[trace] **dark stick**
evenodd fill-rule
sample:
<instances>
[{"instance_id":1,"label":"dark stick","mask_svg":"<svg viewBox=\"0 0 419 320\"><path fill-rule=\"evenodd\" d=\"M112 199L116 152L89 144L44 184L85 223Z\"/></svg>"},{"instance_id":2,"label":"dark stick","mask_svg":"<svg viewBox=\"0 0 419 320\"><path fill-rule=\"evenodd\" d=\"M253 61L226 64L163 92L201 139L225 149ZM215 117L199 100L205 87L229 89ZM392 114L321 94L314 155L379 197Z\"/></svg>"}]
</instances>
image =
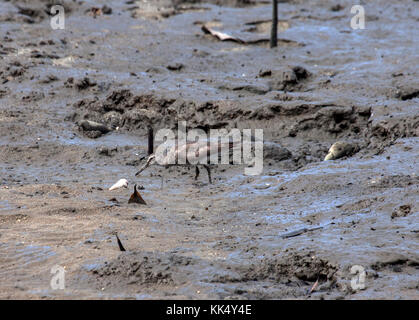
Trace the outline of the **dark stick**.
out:
<instances>
[{"instance_id":1,"label":"dark stick","mask_svg":"<svg viewBox=\"0 0 419 320\"><path fill-rule=\"evenodd\" d=\"M150 155L154 153L154 136L153 129L150 125L148 128L148 155Z\"/></svg>"},{"instance_id":2,"label":"dark stick","mask_svg":"<svg viewBox=\"0 0 419 320\"><path fill-rule=\"evenodd\" d=\"M115 232L115 234L117 241L120 251L126 251L121 242L117 234Z\"/></svg>"},{"instance_id":3,"label":"dark stick","mask_svg":"<svg viewBox=\"0 0 419 320\"><path fill-rule=\"evenodd\" d=\"M272 0L273 7L272 8L272 23L271 32L270 47L272 48L277 46L277 36L278 16L278 7L277 0Z\"/></svg>"}]
</instances>

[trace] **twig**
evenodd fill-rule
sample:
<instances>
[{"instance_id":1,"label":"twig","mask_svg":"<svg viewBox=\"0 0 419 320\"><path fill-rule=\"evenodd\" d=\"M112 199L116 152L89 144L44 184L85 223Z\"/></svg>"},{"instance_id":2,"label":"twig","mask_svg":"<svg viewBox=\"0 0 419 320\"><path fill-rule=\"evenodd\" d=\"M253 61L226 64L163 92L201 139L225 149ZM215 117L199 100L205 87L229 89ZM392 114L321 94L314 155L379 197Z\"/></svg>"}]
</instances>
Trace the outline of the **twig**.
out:
<instances>
[{"instance_id":1,"label":"twig","mask_svg":"<svg viewBox=\"0 0 419 320\"><path fill-rule=\"evenodd\" d=\"M271 30L270 47L272 48L277 46L278 41L277 37L278 17L278 7L277 0L272 0L273 5L272 12L272 25Z\"/></svg>"},{"instance_id":2,"label":"twig","mask_svg":"<svg viewBox=\"0 0 419 320\"><path fill-rule=\"evenodd\" d=\"M309 296L314 290L315 290L318 285L319 281L319 278L317 278L316 282L315 282L308 293Z\"/></svg>"},{"instance_id":3,"label":"twig","mask_svg":"<svg viewBox=\"0 0 419 320\"><path fill-rule=\"evenodd\" d=\"M122 244L116 232L115 234L117 241L120 251L126 251L126 250Z\"/></svg>"}]
</instances>

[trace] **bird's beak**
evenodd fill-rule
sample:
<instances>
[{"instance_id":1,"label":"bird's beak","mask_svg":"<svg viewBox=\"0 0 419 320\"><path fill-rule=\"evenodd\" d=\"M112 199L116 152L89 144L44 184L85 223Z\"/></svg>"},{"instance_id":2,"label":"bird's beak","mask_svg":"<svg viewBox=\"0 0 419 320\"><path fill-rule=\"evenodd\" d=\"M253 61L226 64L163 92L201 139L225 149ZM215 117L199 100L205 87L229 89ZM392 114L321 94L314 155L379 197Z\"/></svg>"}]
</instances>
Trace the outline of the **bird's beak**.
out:
<instances>
[{"instance_id":1,"label":"bird's beak","mask_svg":"<svg viewBox=\"0 0 419 320\"><path fill-rule=\"evenodd\" d=\"M154 155L151 155L148 159L146 163L142 166L144 167L141 167L139 171L136 172L135 176L138 176L141 172L147 168L154 159Z\"/></svg>"}]
</instances>

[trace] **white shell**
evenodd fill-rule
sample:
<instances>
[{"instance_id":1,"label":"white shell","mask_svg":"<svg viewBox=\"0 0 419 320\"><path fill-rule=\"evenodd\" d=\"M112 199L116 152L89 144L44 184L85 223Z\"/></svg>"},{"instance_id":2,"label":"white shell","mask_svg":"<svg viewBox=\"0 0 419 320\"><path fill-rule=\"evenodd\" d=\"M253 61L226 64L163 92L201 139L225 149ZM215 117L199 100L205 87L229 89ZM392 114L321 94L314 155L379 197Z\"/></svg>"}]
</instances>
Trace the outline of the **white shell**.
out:
<instances>
[{"instance_id":1,"label":"white shell","mask_svg":"<svg viewBox=\"0 0 419 320\"><path fill-rule=\"evenodd\" d=\"M110 191L124 187L127 188L128 186L128 181L125 179L121 179L119 180L113 185L109 188Z\"/></svg>"}]
</instances>

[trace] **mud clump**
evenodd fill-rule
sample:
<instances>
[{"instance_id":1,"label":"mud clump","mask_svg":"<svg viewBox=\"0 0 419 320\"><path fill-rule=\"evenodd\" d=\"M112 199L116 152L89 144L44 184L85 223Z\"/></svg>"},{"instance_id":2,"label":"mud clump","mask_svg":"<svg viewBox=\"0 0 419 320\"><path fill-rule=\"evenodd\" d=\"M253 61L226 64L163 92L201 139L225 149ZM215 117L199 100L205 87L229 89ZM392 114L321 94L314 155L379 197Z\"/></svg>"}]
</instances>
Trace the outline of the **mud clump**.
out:
<instances>
[{"instance_id":1,"label":"mud clump","mask_svg":"<svg viewBox=\"0 0 419 320\"><path fill-rule=\"evenodd\" d=\"M403 101L414 99L418 97L419 97L419 89L418 85L416 81L411 81L414 83L410 84L407 84L397 85L397 90L394 97Z\"/></svg>"},{"instance_id":2,"label":"mud clump","mask_svg":"<svg viewBox=\"0 0 419 320\"><path fill-rule=\"evenodd\" d=\"M411 205L401 205L395 210L393 212L391 216L392 219L399 217L405 217L411 213Z\"/></svg>"},{"instance_id":3,"label":"mud clump","mask_svg":"<svg viewBox=\"0 0 419 320\"><path fill-rule=\"evenodd\" d=\"M117 151L117 148L110 148L102 146L97 149L97 153L100 155L110 157L114 155Z\"/></svg>"},{"instance_id":4,"label":"mud clump","mask_svg":"<svg viewBox=\"0 0 419 320\"><path fill-rule=\"evenodd\" d=\"M39 101L45 98L45 94L42 92L35 91L31 91L29 94L22 97L22 101L27 102L34 102Z\"/></svg>"},{"instance_id":5,"label":"mud clump","mask_svg":"<svg viewBox=\"0 0 419 320\"><path fill-rule=\"evenodd\" d=\"M157 287L165 286L174 288L185 287L198 282L205 286L217 284L220 290L215 297L226 298L232 294L239 295L252 299L265 297L277 298L292 292L296 296L306 296L308 290L317 279L322 285L322 291L338 291L337 283L341 280L342 275L338 272L339 266L310 254L291 253L284 256L265 258L251 264L236 264L232 261L214 260L210 261L187 257L171 253L126 252L119 255L117 259L105 263L89 272L89 279L99 287L116 290L132 285L134 290L149 288L153 290ZM273 287L276 287L275 294L266 296L263 292L253 290L255 283L262 283L271 282Z\"/></svg>"},{"instance_id":6,"label":"mud clump","mask_svg":"<svg viewBox=\"0 0 419 320\"><path fill-rule=\"evenodd\" d=\"M391 118L386 120L382 120L377 123L373 124L371 128L371 138L380 140L388 145L388 142L396 140L397 138L414 137L419 135L419 116L417 115L413 117L405 119Z\"/></svg>"},{"instance_id":7,"label":"mud clump","mask_svg":"<svg viewBox=\"0 0 419 320\"><path fill-rule=\"evenodd\" d=\"M304 68L300 66L295 66L297 67L290 68L283 70L275 70L271 71L271 70L260 73L260 76L266 77L268 75L274 78L270 81L268 83L270 90L298 91L302 90L304 86L303 80L307 79L312 74Z\"/></svg>"},{"instance_id":8,"label":"mud clump","mask_svg":"<svg viewBox=\"0 0 419 320\"><path fill-rule=\"evenodd\" d=\"M161 98L148 94L135 96L128 90L113 91L104 101L100 101L98 98L81 100L72 105L76 108L76 112L71 119L86 118L98 121L104 118L107 124L115 125L130 131L145 131L148 125L152 124L159 128L168 127L175 128L178 120L185 119L189 119L189 124L198 127L222 127L226 122L221 123L216 120L223 118L216 111L211 110L211 114L216 119L196 117L199 112L205 113L206 105L183 100L184 99Z\"/></svg>"},{"instance_id":9,"label":"mud clump","mask_svg":"<svg viewBox=\"0 0 419 320\"><path fill-rule=\"evenodd\" d=\"M287 149L276 144L272 143L264 142L264 158L280 161L292 158L292 153Z\"/></svg>"},{"instance_id":10,"label":"mud clump","mask_svg":"<svg viewBox=\"0 0 419 320\"><path fill-rule=\"evenodd\" d=\"M339 294L343 291L339 288L345 280L343 274L339 265L330 262L307 253L291 252L285 255L267 257L248 265L228 265L224 266L224 270L219 272L209 279L210 283L215 283L219 286L224 286L229 289L225 291L250 299L280 299L286 297L293 296L294 298L307 296L310 289L317 280L320 285L318 290L328 294L334 293ZM272 289L271 293L256 289L260 287L262 283Z\"/></svg>"},{"instance_id":11,"label":"mud clump","mask_svg":"<svg viewBox=\"0 0 419 320\"><path fill-rule=\"evenodd\" d=\"M72 119L85 118L96 121L104 121L108 124L119 126L129 131L136 130L145 131L148 124L152 124L156 127L175 128L179 120L188 119L188 126L205 129L229 127L236 120L262 121L271 119L288 117L285 131L286 135L294 137L298 134L301 137L307 136L313 137L313 130L324 132L329 135L339 135L344 136L350 133L357 134L361 133L361 128L366 126L370 115L370 108L303 104L295 104L288 106L281 104L268 104L253 111L248 110L238 102L226 100L199 102L185 100L181 98L174 99L154 96L150 94L134 95L128 90L113 91L105 100L99 100L99 98L83 99L73 104L76 111ZM281 132L281 128L275 128L277 132Z\"/></svg>"},{"instance_id":12,"label":"mud clump","mask_svg":"<svg viewBox=\"0 0 419 320\"><path fill-rule=\"evenodd\" d=\"M376 271L383 271L387 269L398 272L402 272L402 269L407 269L405 268L411 267L417 270L419 269L419 261L416 259L412 257L408 257L404 255L398 254L391 254L387 257L382 259L382 261L378 261L372 264L371 268Z\"/></svg>"},{"instance_id":13,"label":"mud clump","mask_svg":"<svg viewBox=\"0 0 419 320\"><path fill-rule=\"evenodd\" d=\"M351 135L349 134L357 135L361 132L361 128L365 128L368 122L371 112L369 108L365 109L365 108L341 106L320 106L316 112L308 114L292 127L289 132L289 136L294 137L298 135L304 135L305 132L320 131L328 133L331 135L342 136L343 132L345 137Z\"/></svg>"},{"instance_id":14,"label":"mud clump","mask_svg":"<svg viewBox=\"0 0 419 320\"><path fill-rule=\"evenodd\" d=\"M177 71L181 70L184 66L183 64L179 63L172 63L174 64L169 64L166 68L171 71Z\"/></svg>"},{"instance_id":15,"label":"mud clump","mask_svg":"<svg viewBox=\"0 0 419 320\"><path fill-rule=\"evenodd\" d=\"M412 185L419 185L419 177L417 176L405 175L391 175L389 176L385 176L378 179L374 181L371 185L371 187L376 188L405 188Z\"/></svg>"},{"instance_id":16,"label":"mud clump","mask_svg":"<svg viewBox=\"0 0 419 320\"><path fill-rule=\"evenodd\" d=\"M103 124L92 121L87 120L83 120L78 122L77 123L79 127L79 130L83 132L83 134L92 139L97 138L111 131L111 129L105 125Z\"/></svg>"},{"instance_id":17,"label":"mud clump","mask_svg":"<svg viewBox=\"0 0 419 320\"><path fill-rule=\"evenodd\" d=\"M336 279L335 275L338 270L338 266L320 258L307 254L305 255L294 254L284 257L266 259L257 264L253 265L246 271L242 274L241 281L258 281L267 279L276 281L286 279L296 278L300 280L309 281L315 281L318 279L335 281Z\"/></svg>"},{"instance_id":18,"label":"mud clump","mask_svg":"<svg viewBox=\"0 0 419 320\"><path fill-rule=\"evenodd\" d=\"M154 285L177 285L186 282L180 275L187 274L185 267L195 262L192 258L171 254L143 252L122 253L118 258L92 271L93 275L99 283L105 282L108 287L125 285L149 286Z\"/></svg>"},{"instance_id":19,"label":"mud clump","mask_svg":"<svg viewBox=\"0 0 419 320\"><path fill-rule=\"evenodd\" d=\"M369 131L368 122L371 112L369 107L330 105L307 103L303 101L271 102L261 106L254 110L236 100L197 101L185 99L181 97L176 98L160 96L153 94L143 94L135 95L129 90L123 89L111 92L104 100L98 97L82 99L72 105L76 110L68 119L72 121L87 120L103 123L110 127L146 134L148 126L152 125L156 131L161 128L177 129L178 121L187 120L189 128L195 128L202 129L207 132L211 129L230 128L235 127L235 123L245 122L256 128L262 128L267 135L297 138L306 147L303 152L301 148L287 150L268 143L266 145L265 158L280 161L289 159L294 156L298 166L304 165L309 162L324 160L326 145L317 146L312 142L317 140L320 144L329 139L342 138L353 140L367 139ZM301 77L306 77L309 73L303 68L295 67L294 78L298 82ZM354 147L344 155L350 155L356 152L358 148ZM353 143L362 146L367 143Z\"/></svg>"},{"instance_id":20,"label":"mud clump","mask_svg":"<svg viewBox=\"0 0 419 320\"><path fill-rule=\"evenodd\" d=\"M65 13L66 15L72 13L76 5L76 2L72 3L61 1L54 1L54 2L47 0L39 0L31 1L15 0L10 2L18 9L18 14L8 13L10 14L2 15L0 13L0 21L17 22L21 22L29 24L33 24L42 22L46 18L51 15L51 7L55 5L60 5L64 7Z\"/></svg>"},{"instance_id":21,"label":"mud clump","mask_svg":"<svg viewBox=\"0 0 419 320\"><path fill-rule=\"evenodd\" d=\"M112 14L112 8L105 5L101 7L103 8L94 7L90 8L85 11L85 13L95 18L98 16L103 15L108 15Z\"/></svg>"},{"instance_id":22,"label":"mud clump","mask_svg":"<svg viewBox=\"0 0 419 320\"><path fill-rule=\"evenodd\" d=\"M19 81L23 80L24 77L23 77L26 72L27 68L23 66L17 65L7 66L4 70L0 70L0 83L4 84L10 81L18 80Z\"/></svg>"},{"instance_id":23,"label":"mud clump","mask_svg":"<svg viewBox=\"0 0 419 320\"><path fill-rule=\"evenodd\" d=\"M86 88L92 87L97 85L98 84L92 81L87 77L84 78L80 80L76 81L74 85L76 89L80 91L83 90L88 89Z\"/></svg>"}]
</instances>

